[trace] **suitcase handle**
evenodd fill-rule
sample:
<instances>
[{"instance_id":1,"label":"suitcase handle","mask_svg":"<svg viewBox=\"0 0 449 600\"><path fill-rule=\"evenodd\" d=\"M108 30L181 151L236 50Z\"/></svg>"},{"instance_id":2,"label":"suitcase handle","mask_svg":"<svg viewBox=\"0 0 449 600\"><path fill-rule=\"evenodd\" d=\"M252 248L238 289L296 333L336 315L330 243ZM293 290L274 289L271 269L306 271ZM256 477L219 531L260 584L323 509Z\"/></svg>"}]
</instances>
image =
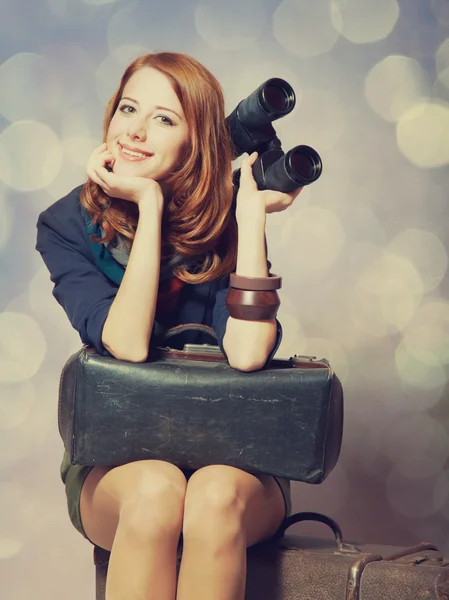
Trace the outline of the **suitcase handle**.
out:
<instances>
[{"instance_id":1,"label":"suitcase handle","mask_svg":"<svg viewBox=\"0 0 449 600\"><path fill-rule=\"evenodd\" d=\"M351 546L344 543L342 531L337 522L331 518L321 513L311 512L301 512L292 515L284 520L274 537L277 540L281 538L289 527L295 523L306 521L315 521L320 522L330 527L333 533L339 550L344 546Z\"/></svg>"},{"instance_id":2,"label":"suitcase handle","mask_svg":"<svg viewBox=\"0 0 449 600\"><path fill-rule=\"evenodd\" d=\"M169 339L186 331L197 331L208 334L211 337L217 342L217 336L214 329L212 327L205 325L192 323L194 324L183 324L173 327L169 329L157 340L157 344L166 342Z\"/></svg>"}]
</instances>

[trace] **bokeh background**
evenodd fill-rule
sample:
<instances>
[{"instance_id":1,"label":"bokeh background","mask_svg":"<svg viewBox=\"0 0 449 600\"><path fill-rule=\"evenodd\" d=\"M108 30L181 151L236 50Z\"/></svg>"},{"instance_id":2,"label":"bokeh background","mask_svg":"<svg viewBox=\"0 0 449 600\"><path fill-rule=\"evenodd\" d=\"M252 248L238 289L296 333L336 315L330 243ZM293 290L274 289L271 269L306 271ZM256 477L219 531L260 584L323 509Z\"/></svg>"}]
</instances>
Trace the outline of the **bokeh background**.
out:
<instances>
[{"instance_id":1,"label":"bokeh background","mask_svg":"<svg viewBox=\"0 0 449 600\"><path fill-rule=\"evenodd\" d=\"M449 4L447 0L170 0L0 0L0 582L2 600L94 598L94 572L91 547L70 525L59 475L62 447L57 428L58 379L65 360L80 347L79 337L52 296L48 272L34 249L37 214L85 180L85 161L101 140L102 113L125 67L136 56L147 51L166 50L186 52L203 62L223 84L228 112L270 76L288 80L298 94L295 111L275 125L285 150L308 143L322 155L324 167L320 180L304 190L289 210L268 217L269 256L275 273L283 274L282 305L279 315L285 332L278 356L305 353L329 358L346 390L346 415L343 451L337 468L321 486L292 483L294 510L320 510L337 519L349 540L409 545L424 540L435 542L449 555L449 303L448 298ZM296 525L292 532L307 532L307 526Z\"/></svg>"}]
</instances>

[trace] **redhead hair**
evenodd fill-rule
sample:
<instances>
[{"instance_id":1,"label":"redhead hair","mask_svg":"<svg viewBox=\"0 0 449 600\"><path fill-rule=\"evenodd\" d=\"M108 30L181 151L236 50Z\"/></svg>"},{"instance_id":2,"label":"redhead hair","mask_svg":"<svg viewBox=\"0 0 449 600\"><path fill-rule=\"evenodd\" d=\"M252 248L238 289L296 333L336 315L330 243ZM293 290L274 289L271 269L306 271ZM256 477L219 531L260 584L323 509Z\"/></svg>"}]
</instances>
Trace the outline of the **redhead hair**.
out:
<instances>
[{"instance_id":1,"label":"redhead hair","mask_svg":"<svg viewBox=\"0 0 449 600\"><path fill-rule=\"evenodd\" d=\"M191 57L181 53L162 52L143 55L132 62L123 75L118 89L107 104L103 126L103 141L106 141L109 125L122 97L125 86L134 73L143 68L152 67L167 76L182 106L189 129L189 147L177 170L169 175L167 181L172 191L171 198L165 202L162 220L162 257L166 258L175 252L187 258L198 257L195 273L190 273L183 264L174 267L174 274L185 283L200 283L229 275L235 269L237 254L237 226L232 209L232 141L226 124L223 93L219 82L204 66ZM118 232L133 243L138 220L138 208L134 203L109 197L98 184L88 179L81 191L81 203L86 208L94 223L99 223L105 231L105 238L91 238L98 243L111 242Z\"/></svg>"}]
</instances>

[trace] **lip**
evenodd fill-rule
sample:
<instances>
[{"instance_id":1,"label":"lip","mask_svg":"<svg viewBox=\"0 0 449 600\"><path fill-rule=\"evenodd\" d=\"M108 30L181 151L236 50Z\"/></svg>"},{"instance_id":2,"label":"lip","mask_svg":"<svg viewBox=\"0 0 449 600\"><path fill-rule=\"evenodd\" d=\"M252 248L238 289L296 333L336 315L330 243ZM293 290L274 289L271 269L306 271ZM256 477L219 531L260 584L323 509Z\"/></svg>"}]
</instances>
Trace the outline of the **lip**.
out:
<instances>
[{"instance_id":1,"label":"lip","mask_svg":"<svg viewBox=\"0 0 449 600\"><path fill-rule=\"evenodd\" d=\"M142 161L153 156L153 154L141 149L128 146L129 145L118 142L119 149L120 151L120 155L127 160L135 162L136 161ZM137 152L145 155L141 157L130 156L122 152L122 148L133 152Z\"/></svg>"}]
</instances>

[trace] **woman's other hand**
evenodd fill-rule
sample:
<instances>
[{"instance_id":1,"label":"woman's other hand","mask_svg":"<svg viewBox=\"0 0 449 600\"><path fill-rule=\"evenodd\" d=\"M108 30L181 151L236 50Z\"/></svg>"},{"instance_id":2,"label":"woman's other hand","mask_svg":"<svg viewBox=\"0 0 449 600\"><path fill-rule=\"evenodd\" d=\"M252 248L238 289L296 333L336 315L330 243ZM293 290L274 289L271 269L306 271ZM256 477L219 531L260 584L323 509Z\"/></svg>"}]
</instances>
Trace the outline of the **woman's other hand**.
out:
<instances>
[{"instance_id":1,"label":"woman's other hand","mask_svg":"<svg viewBox=\"0 0 449 600\"><path fill-rule=\"evenodd\" d=\"M152 179L135 176L120 176L115 174L112 170L114 163L114 157L112 153L108 151L106 143L95 149L89 159L86 170L87 176L100 186L107 195L113 198L118 198L136 203L138 206L145 199L157 204L158 208L162 211L164 199L162 190L158 182Z\"/></svg>"},{"instance_id":2,"label":"woman's other hand","mask_svg":"<svg viewBox=\"0 0 449 600\"><path fill-rule=\"evenodd\" d=\"M241 173L239 189L236 202L236 217L238 222L240 218L257 219L258 216L276 212L280 212L288 208L299 194L303 188L299 188L291 192L287 193L271 190L259 190L252 172L252 167L258 156L258 152L253 152L251 155L244 158L241 165Z\"/></svg>"}]
</instances>

